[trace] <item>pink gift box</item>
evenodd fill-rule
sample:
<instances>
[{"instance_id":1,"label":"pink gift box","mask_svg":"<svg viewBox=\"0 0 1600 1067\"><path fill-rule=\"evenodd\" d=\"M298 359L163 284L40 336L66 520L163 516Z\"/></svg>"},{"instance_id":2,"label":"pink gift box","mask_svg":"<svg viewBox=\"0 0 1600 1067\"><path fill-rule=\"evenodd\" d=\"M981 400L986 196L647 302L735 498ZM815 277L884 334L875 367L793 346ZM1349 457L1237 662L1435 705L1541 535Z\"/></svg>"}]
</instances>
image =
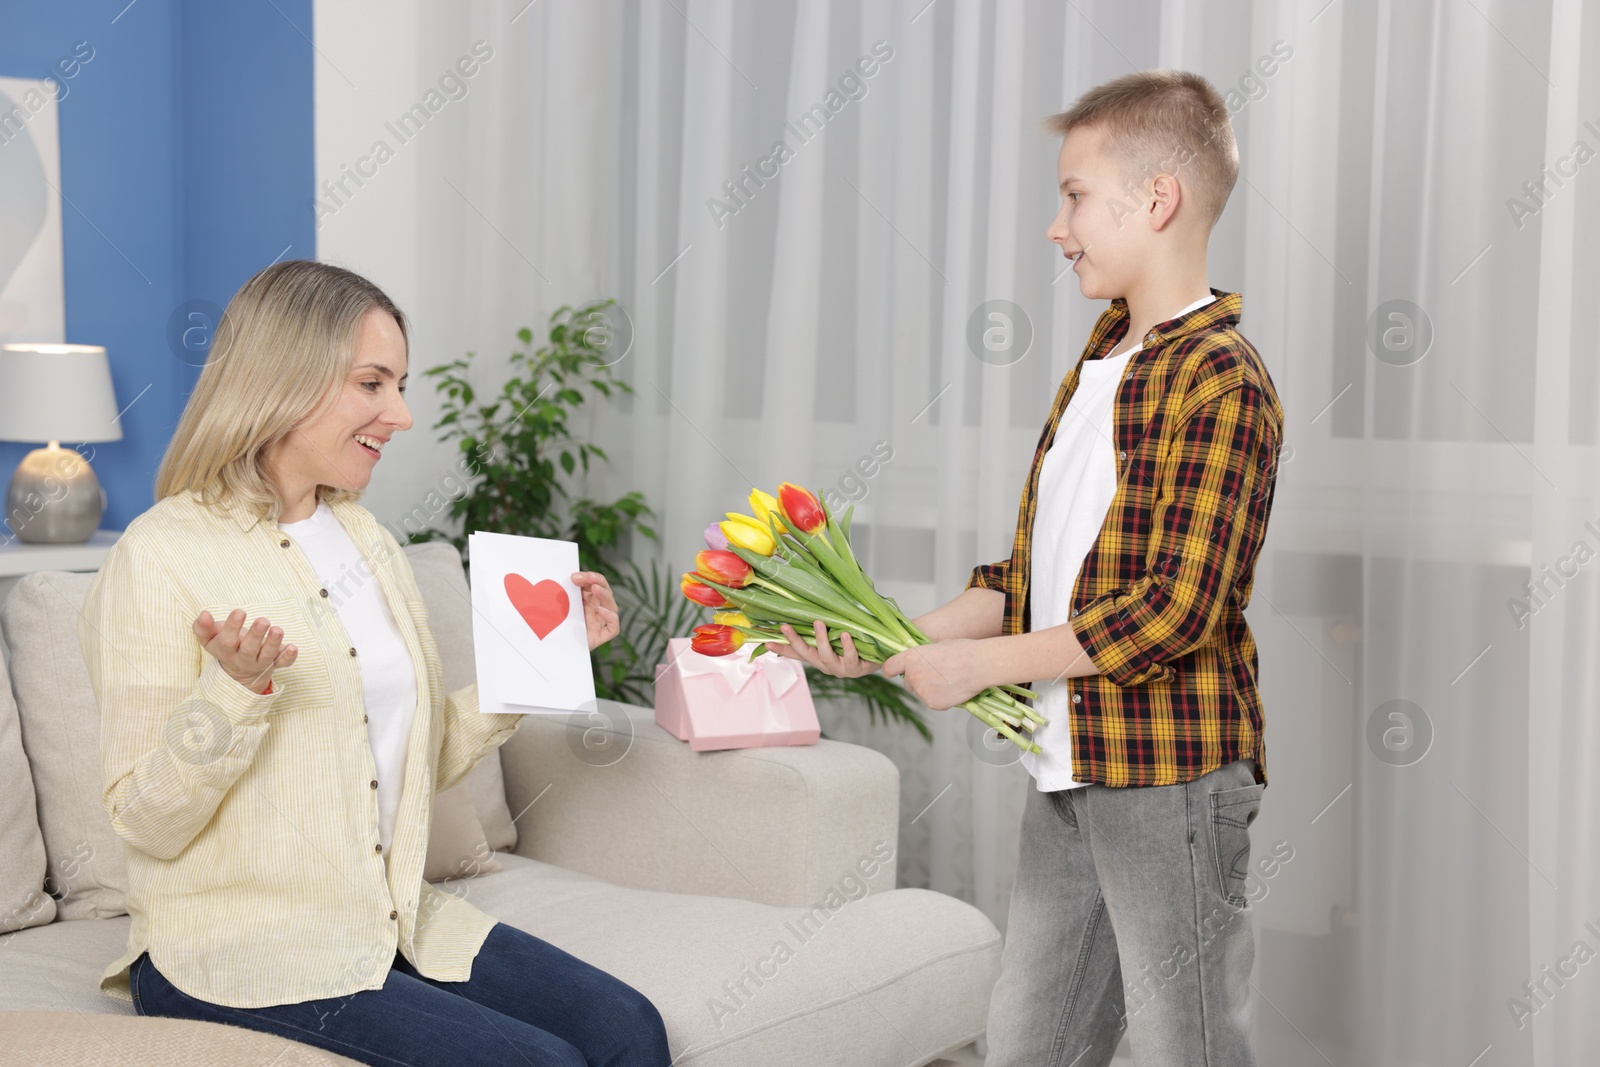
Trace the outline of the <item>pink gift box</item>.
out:
<instances>
[{"instance_id":1,"label":"pink gift box","mask_svg":"<svg viewBox=\"0 0 1600 1067\"><path fill-rule=\"evenodd\" d=\"M698 751L816 743L821 733L802 663L772 654L761 654L752 663L745 650L717 658L694 651L688 638L670 638L666 652L668 662L656 665L655 716L657 723Z\"/></svg>"}]
</instances>

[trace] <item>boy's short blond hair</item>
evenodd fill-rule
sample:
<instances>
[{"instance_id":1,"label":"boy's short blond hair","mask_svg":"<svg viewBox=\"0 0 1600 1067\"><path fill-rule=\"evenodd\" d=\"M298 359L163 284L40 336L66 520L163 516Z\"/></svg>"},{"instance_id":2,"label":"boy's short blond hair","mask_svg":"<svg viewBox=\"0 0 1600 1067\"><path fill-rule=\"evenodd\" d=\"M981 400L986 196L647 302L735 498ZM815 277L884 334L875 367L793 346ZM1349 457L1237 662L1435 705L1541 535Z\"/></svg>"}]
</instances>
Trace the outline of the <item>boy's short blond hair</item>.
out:
<instances>
[{"instance_id":1,"label":"boy's short blond hair","mask_svg":"<svg viewBox=\"0 0 1600 1067\"><path fill-rule=\"evenodd\" d=\"M1128 74L1086 91L1070 110L1045 119L1046 132L1063 135L1083 126L1102 131L1106 149L1120 165L1123 191L1131 197L1142 195L1155 175L1165 172L1178 175L1185 191L1193 195L1209 229L1220 216L1238 176L1238 150L1224 99L1204 77L1187 71L1156 69Z\"/></svg>"}]
</instances>

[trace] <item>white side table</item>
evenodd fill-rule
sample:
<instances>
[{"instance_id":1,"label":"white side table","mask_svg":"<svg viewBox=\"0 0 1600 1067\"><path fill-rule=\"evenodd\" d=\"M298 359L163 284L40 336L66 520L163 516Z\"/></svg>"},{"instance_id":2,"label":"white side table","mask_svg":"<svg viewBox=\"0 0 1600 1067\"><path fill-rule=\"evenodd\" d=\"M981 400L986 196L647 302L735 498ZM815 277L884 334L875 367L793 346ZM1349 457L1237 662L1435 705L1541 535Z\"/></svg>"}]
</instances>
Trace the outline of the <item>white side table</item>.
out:
<instances>
[{"instance_id":1,"label":"white side table","mask_svg":"<svg viewBox=\"0 0 1600 1067\"><path fill-rule=\"evenodd\" d=\"M33 544L15 540L8 544L0 544L0 603L19 578L33 572L42 570L95 571L101 566L109 549L120 536L122 531L102 529L93 534L88 541L75 544Z\"/></svg>"}]
</instances>

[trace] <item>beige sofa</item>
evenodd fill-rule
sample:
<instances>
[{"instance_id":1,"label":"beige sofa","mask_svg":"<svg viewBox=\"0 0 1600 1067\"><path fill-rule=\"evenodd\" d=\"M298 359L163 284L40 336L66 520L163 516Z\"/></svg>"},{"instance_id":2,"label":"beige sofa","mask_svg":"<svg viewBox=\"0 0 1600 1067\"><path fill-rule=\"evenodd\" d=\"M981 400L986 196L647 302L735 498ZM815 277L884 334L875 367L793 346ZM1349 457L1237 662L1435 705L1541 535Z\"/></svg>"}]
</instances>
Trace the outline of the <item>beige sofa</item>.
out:
<instances>
[{"instance_id":1,"label":"beige sofa","mask_svg":"<svg viewBox=\"0 0 1600 1067\"><path fill-rule=\"evenodd\" d=\"M459 787L477 820L435 818L431 851L475 851L485 860L456 870L486 872L437 882L503 921L540 936L636 986L657 1005L666 1022L675 1064L696 1067L926 1064L981 1034L999 961L1001 936L977 909L940 893L895 887L898 775L892 763L873 751L841 743L696 754L655 725L650 709L602 702L608 724L583 727L532 716ZM99 975L127 942L122 847L100 805L98 717L75 635L74 617L92 575L42 571L19 581L0 610L5 660L0 667L0 1063L325 1064L356 1062L242 1028L135 1016L130 1005L99 992ZM465 579L453 548L438 543L407 547L454 690L472 679L471 619Z\"/></svg>"}]
</instances>

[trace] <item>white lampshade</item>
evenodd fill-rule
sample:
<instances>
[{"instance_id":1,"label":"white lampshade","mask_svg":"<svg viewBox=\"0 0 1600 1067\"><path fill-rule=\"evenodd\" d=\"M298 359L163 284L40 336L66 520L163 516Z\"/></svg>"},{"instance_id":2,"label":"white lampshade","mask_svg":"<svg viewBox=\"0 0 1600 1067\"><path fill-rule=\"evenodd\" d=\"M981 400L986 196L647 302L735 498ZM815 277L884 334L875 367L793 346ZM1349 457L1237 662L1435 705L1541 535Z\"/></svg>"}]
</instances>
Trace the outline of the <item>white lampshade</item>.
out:
<instances>
[{"instance_id":1,"label":"white lampshade","mask_svg":"<svg viewBox=\"0 0 1600 1067\"><path fill-rule=\"evenodd\" d=\"M89 345L38 343L16 343L0 346L0 440L20 442L100 442L123 438L105 347Z\"/></svg>"}]
</instances>

